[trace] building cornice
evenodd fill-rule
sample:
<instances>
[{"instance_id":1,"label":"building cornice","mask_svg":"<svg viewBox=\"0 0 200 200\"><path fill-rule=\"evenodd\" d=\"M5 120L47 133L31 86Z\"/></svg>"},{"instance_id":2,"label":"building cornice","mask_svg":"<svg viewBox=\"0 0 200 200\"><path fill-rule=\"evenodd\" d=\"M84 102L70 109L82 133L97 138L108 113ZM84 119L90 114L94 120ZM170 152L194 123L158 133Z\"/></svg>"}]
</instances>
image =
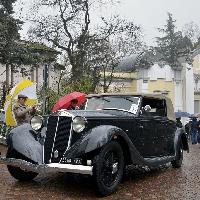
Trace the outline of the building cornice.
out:
<instances>
[{"instance_id":1,"label":"building cornice","mask_svg":"<svg viewBox=\"0 0 200 200\"><path fill-rule=\"evenodd\" d=\"M200 95L200 91L194 91L194 95Z\"/></svg>"},{"instance_id":2,"label":"building cornice","mask_svg":"<svg viewBox=\"0 0 200 200\"><path fill-rule=\"evenodd\" d=\"M196 48L198 49L195 49L192 55L193 58L198 55L200 55L200 48Z\"/></svg>"}]
</instances>

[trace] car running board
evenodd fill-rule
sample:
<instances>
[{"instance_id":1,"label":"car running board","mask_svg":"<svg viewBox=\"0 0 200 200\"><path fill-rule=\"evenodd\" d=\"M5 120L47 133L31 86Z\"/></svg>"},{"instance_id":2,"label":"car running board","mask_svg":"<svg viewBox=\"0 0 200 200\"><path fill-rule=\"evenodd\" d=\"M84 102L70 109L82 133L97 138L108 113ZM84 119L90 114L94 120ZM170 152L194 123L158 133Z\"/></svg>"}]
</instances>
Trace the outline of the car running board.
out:
<instances>
[{"instance_id":1,"label":"car running board","mask_svg":"<svg viewBox=\"0 0 200 200\"><path fill-rule=\"evenodd\" d=\"M145 161L147 166L152 167L157 167L158 165L162 165L172 161L175 159L175 156L166 156L162 157L158 157L148 158L144 158L144 162Z\"/></svg>"}]
</instances>

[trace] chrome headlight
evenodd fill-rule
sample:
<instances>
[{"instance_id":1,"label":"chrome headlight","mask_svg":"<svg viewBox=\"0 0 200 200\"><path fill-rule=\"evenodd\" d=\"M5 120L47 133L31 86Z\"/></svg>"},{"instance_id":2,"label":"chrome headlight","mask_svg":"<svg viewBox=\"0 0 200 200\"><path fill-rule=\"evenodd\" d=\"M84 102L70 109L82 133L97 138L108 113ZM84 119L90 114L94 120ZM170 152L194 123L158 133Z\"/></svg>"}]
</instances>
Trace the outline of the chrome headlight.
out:
<instances>
[{"instance_id":1,"label":"chrome headlight","mask_svg":"<svg viewBox=\"0 0 200 200\"><path fill-rule=\"evenodd\" d=\"M73 119L72 126L74 131L78 133L82 132L85 128L86 124L86 122L87 122L85 118L81 117L76 117Z\"/></svg>"},{"instance_id":2,"label":"chrome headlight","mask_svg":"<svg viewBox=\"0 0 200 200\"><path fill-rule=\"evenodd\" d=\"M31 119L30 123L33 130L37 131L42 128L43 122L43 118L40 116L35 116Z\"/></svg>"}]
</instances>

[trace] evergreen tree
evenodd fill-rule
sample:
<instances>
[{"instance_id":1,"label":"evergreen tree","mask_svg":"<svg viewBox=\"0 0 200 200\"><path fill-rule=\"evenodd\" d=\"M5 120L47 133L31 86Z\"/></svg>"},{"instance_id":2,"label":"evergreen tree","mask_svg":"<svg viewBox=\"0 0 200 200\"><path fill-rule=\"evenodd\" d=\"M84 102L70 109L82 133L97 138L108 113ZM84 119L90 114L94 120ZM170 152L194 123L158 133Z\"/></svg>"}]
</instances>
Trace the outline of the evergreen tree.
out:
<instances>
[{"instance_id":1,"label":"evergreen tree","mask_svg":"<svg viewBox=\"0 0 200 200\"><path fill-rule=\"evenodd\" d=\"M10 85L10 67L11 69L11 73L12 75L13 70L12 59L13 55L16 51L17 47L16 42L20 37L19 33L20 27L22 23L20 20L16 19L13 18L12 14L14 13L13 8L13 4L17 0L0 0L0 62L1 64L5 64L6 68L6 80L3 84L3 92L1 100L2 107L5 101L5 98L9 91ZM12 82L13 77L11 74L11 82Z\"/></svg>"},{"instance_id":2,"label":"evergreen tree","mask_svg":"<svg viewBox=\"0 0 200 200\"><path fill-rule=\"evenodd\" d=\"M192 44L189 38L185 37L183 37L183 35L181 31L176 31L176 26L175 24L176 20L174 20L171 13L168 13L168 15L167 24L163 27L165 28L158 28L159 32L163 33L165 35L162 37L157 37L157 44L156 51L161 54L163 55L162 60L163 60L173 68L175 69L179 67L180 66L179 59L179 58L183 57L187 59L188 59L190 52L192 48Z\"/></svg>"},{"instance_id":3,"label":"evergreen tree","mask_svg":"<svg viewBox=\"0 0 200 200\"><path fill-rule=\"evenodd\" d=\"M14 13L13 10L13 4L17 1L15 0L0 0L0 4L3 8L8 14L13 14Z\"/></svg>"},{"instance_id":4,"label":"evergreen tree","mask_svg":"<svg viewBox=\"0 0 200 200\"><path fill-rule=\"evenodd\" d=\"M14 19L12 15L13 13L13 3L17 0L0 0L0 62L6 65L6 84L7 90L9 87L9 69L12 63L12 56L16 50L17 44L16 46L16 41L19 40L20 37L19 32L22 22L20 20L16 19Z\"/></svg>"}]
</instances>

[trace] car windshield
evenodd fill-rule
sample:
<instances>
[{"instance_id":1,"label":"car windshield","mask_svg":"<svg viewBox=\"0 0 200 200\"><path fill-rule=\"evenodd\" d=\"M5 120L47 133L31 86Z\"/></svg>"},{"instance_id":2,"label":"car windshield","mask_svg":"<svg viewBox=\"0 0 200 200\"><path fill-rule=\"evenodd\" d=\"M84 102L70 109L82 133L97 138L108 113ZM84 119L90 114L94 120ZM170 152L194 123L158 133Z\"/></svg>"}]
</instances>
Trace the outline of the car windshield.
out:
<instances>
[{"instance_id":1,"label":"car windshield","mask_svg":"<svg viewBox=\"0 0 200 200\"><path fill-rule=\"evenodd\" d=\"M85 110L96 110L111 109L115 109L127 111L131 112L134 114L136 114L138 109L140 97L126 96L101 96L99 97L93 97L89 98L86 105Z\"/></svg>"}]
</instances>

